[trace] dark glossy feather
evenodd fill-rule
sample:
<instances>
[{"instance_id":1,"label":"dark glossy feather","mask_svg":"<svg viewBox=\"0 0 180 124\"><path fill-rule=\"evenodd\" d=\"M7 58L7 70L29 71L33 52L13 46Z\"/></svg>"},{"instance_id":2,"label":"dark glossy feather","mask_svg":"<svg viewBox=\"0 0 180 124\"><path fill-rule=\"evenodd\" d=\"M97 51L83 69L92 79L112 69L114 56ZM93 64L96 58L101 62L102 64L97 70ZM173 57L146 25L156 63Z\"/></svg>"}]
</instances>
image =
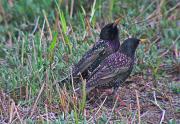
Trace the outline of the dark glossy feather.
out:
<instances>
[{"instance_id":1,"label":"dark glossy feather","mask_svg":"<svg viewBox=\"0 0 180 124\"><path fill-rule=\"evenodd\" d=\"M112 45L111 47L109 41L104 41L102 40L98 42L93 46L93 48L88 51L77 64L76 63L73 69L73 77L74 77L80 73L83 74L83 72L90 71L90 72L94 70L100 63L103 60L108 56L116 51L116 49L113 49Z\"/></svg>"},{"instance_id":2,"label":"dark glossy feather","mask_svg":"<svg viewBox=\"0 0 180 124\"><path fill-rule=\"evenodd\" d=\"M109 84L115 82L119 77L121 81L122 83L126 77L130 75L125 75L125 73L131 74L130 73L131 71L129 70L132 70L132 66L134 62L133 59L132 59L126 55L125 54L116 52L116 53L113 54L107 57L100 65L92 74L92 75L89 79L86 85L87 89L87 92L96 87L114 87Z\"/></svg>"},{"instance_id":3,"label":"dark glossy feather","mask_svg":"<svg viewBox=\"0 0 180 124\"><path fill-rule=\"evenodd\" d=\"M133 68L134 62L134 58L135 52L140 40L135 38L130 38L126 40L125 40L118 51L110 55L102 61L98 67L91 73L91 75L88 79L86 85L86 89L87 93L91 91L92 89L97 88L109 88L114 87L114 89L116 89L127 79L131 72Z\"/></svg>"},{"instance_id":4,"label":"dark glossy feather","mask_svg":"<svg viewBox=\"0 0 180 124\"><path fill-rule=\"evenodd\" d=\"M96 42L95 43L91 49L87 51L84 55L79 61L78 63L73 66L72 73L74 83L81 82L80 77L81 74L83 78L84 79L88 79L91 72L93 72L106 57L115 52L119 49L120 44L119 40L117 24L118 21L114 21L116 22L108 24L106 26L102 28L100 35L100 40ZM72 78L67 78L61 82L70 82L70 80L68 80ZM59 84L61 84L60 82Z\"/></svg>"}]
</instances>

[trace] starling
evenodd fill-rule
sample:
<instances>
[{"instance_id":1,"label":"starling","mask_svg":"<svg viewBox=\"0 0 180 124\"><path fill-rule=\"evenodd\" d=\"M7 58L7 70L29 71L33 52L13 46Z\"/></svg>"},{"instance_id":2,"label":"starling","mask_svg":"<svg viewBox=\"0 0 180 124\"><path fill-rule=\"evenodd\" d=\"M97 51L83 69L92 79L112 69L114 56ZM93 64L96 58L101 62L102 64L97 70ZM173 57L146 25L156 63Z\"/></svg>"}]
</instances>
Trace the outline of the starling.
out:
<instances>
[{"instance_id":1,"label":"starling","mask_svg":"<svg viewBox=\"0 0 180 124\"><path fill-rule=\"evenodd\" d=\"M104 26L101 31L100 34L100 38L93 46L90 50L85 53L85 54L77 64L75 64L72 70L72 74L74 82L80 82L80 75L82 75L83 79L87 79L89 75L90 72L92 72L98 67L102 60L104 60L106 57L115 52L119 49L120 46L119 37L117 25L119 23L120 19L116 19L114 23L110 23ZM67 81L66 82L70 80L68 79L66 79L61 82Z\"/></svg>"},{"instance_id":2,"label":"starling","mask_svg":"<svg viewBox=\"0 0 180 124\"><path fill-rule=\"evenodd\" d=\"M86 86L86 92L89 93L92 89L97 88L114 88L114 91L116 91L120 85L121 84L127 79L131 72L133 68L135 56L135 52L138 45L141 40L134 38L130 38L126 40L125 40L118 51L110 55L102 61L98 67L92 72L90 77L87 81Z\"/></svg>"}]
</instances>

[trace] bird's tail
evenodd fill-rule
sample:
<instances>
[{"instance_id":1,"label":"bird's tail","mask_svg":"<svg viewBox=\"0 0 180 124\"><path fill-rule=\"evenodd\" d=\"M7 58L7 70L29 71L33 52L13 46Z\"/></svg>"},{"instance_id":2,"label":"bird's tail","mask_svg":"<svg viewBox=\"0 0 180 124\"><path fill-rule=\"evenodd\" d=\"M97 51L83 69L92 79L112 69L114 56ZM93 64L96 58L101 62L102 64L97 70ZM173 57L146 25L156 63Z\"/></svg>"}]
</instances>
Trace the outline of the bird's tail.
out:
<instances>
[{"instance_id":1,"label":"bird's tail","mask_svg":"<svg viewBox=\"0 0 180 124\"><path fill-rule=\"evenodd\" d=\"M57 83L60 85L58 86L63 87L64 85L68 86L72 86L72 84L75 85L79 83L80 81L81 83L80 77L77 76L75 77L71 75L70 75L66 77Z\"/></svg>"},{"instance_id":2,"label":"bird's tail","mask_svg":"<svg viewBox=\"0 0 180 124\"><path fill-rule=\"evenodd\" d=\"M58 82L59 86L62 87L67 84L72 84L70 83L71 81L71 80L70 76L68 76L63 79L59 81Z\"/></svg>"}]
</instances>

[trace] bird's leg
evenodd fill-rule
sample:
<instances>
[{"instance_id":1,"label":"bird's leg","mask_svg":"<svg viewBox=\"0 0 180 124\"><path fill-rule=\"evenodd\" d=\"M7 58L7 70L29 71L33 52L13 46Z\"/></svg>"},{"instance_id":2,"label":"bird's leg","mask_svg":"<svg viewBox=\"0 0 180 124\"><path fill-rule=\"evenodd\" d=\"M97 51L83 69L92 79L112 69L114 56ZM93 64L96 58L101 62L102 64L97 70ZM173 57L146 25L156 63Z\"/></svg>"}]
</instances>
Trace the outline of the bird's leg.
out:
<instances>
[{"instance_id":1,"label":"bird's leg","mask_svg":"<svg viewBox=\"0 0 180 124\"><path fill-rule=\"evenodd\" d=\"M118 92L117 92L119 88L120 84L119 80L118 82L117 80L114 86L114 90L113 93L115 97L119 102L121 106L119 107L123 106L127 106L125 102L120 98Z\"/></svg>"},{"instance_id":2,"label":"bird's leg","mask_svg":"<svg viewBox=\"0 0 180 124\"><path fill-rule=\"evenodd\" d=\"M120 104L115 110L116 114L117 113L123 108L127 106L125 102L120 98L118 92L117 94L118 87L116 91L114 89L115 93L114 91L115 96L115 100L117 100Z\"/></svg>"}]
</instances>

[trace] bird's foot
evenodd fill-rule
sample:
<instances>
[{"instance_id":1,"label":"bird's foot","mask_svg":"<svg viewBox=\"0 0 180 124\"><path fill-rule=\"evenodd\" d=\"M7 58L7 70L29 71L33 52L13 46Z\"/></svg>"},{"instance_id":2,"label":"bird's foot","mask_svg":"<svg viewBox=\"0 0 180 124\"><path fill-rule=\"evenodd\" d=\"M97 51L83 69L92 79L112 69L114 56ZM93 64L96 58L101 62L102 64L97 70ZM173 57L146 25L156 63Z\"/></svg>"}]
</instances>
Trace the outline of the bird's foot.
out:
<instances>
[{"instance_id":1,"label":"bird's foot","mask_svg":"<svg viewBox=\"0 0 180 124\"><path fill-rule=\"evenodd\" d=\"M115 99L120 103L119 107L116 109L115 110L116 113L120 112L118 111L125 107L127 107L127 104L117 95L115 95Z\"/></svg>"},{"instance_id":2,"label":"bird's foot","mask_svg":"<svg viewBox=\"0 0 180 124\"><path fill-rule=\"evenodd\" d=\"M118 102L119 102L121 106L125 106L126 108L127 104L117 95L115 97Z\"/></svg>"}]
</instances>

